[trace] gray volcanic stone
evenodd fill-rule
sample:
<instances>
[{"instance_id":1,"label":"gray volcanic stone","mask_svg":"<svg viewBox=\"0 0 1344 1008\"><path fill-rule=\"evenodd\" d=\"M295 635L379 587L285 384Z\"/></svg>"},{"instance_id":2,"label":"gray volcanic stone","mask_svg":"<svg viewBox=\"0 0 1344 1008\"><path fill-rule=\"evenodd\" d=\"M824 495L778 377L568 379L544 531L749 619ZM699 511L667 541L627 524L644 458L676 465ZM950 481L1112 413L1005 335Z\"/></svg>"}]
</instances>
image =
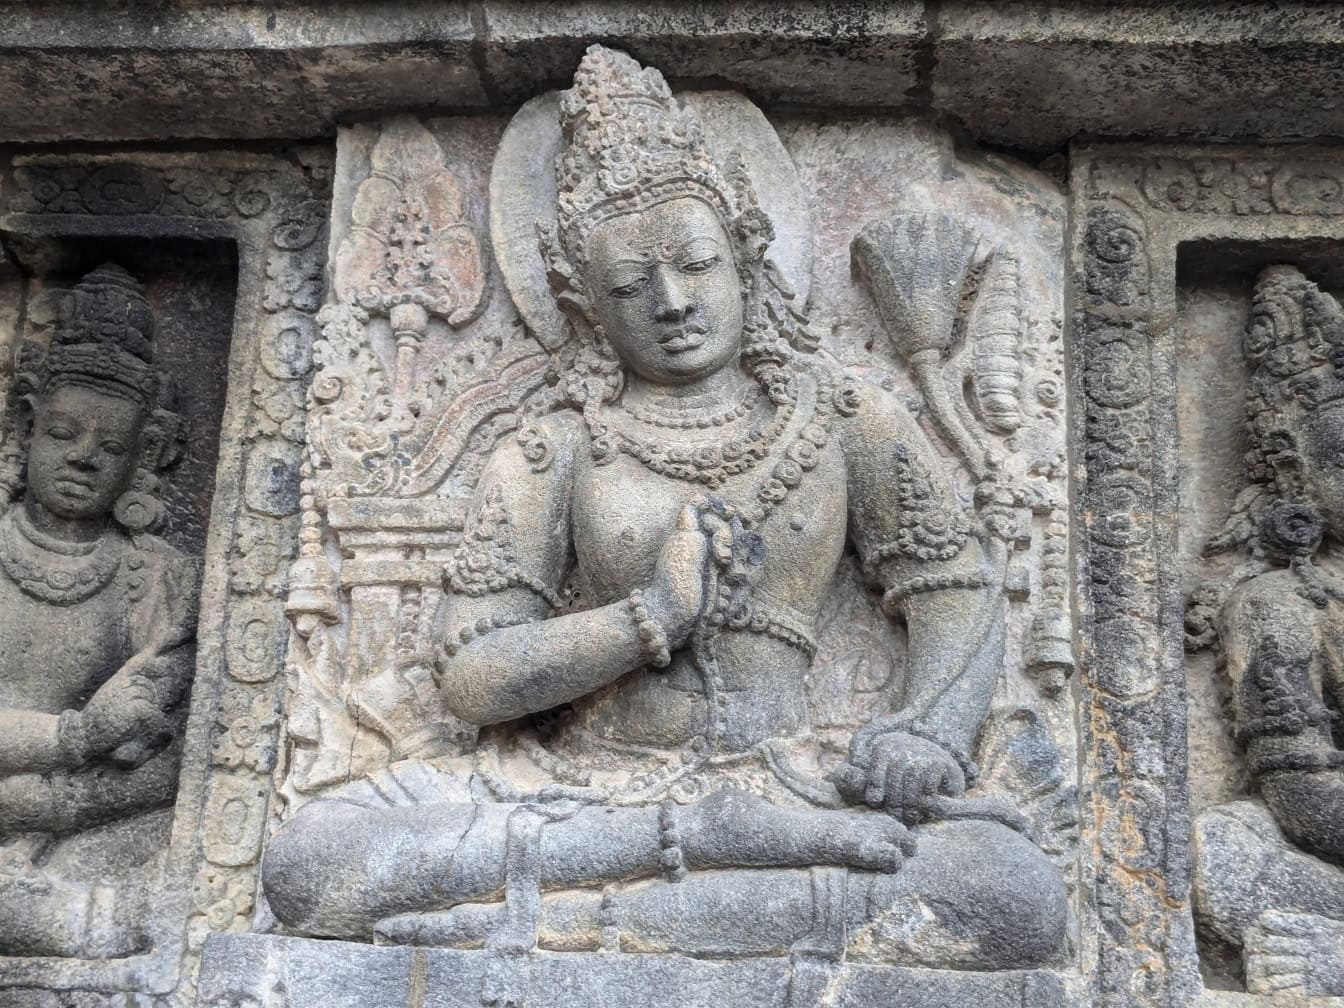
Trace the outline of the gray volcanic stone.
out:
<instances>
[{"instance_id":1,"label":"gray volcanic stone","mask_svg":"<svg viewBox=\"0 0 1344 1008\"><path fill-rule=\"evenodd\" d=\"M769 1005L775 1008L1331 1008L1344 1006L1344 42L1344 7L1320 3L1032 2L353 0L34 0L0 4L0 703L0 1008L548 1008Z\"/></svg>"}]
</instances>

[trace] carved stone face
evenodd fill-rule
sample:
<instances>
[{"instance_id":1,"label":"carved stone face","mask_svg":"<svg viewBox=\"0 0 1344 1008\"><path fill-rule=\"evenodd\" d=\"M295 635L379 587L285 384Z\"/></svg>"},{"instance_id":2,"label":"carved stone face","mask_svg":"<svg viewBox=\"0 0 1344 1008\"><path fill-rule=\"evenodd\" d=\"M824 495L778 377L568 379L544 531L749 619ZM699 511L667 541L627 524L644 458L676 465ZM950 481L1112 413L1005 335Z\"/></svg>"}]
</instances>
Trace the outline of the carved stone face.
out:
<instances>
[{"instance_id":1,"label":"carved stone face","mask_svg":"<svg viewBox=\"0 0 1344 1008\"><path fill-rule=\"evenodd\" d=\"M35 417L27 471L28 494L44 509L65 520L91 519L110 512L118 497L125 491L134 472L139 451L144 417L140 407L127 399L78 386L66 385L55 388L39 402Z\"/></svg>"},{"instance_id":2,"label":"carved stone face","mask_svg":"<svg viewBox=\"0 0 1344 1008\"><path fill-rule=\"evenodd\" d=\"M588 240L586 280L596 314L614 348L626 366L649 381L664 384L685 384L717 371L738 357L744 311L731 243L714 210L697 198L683 197L605 221L596 227Z\"/></svg>"},{"instance_id":3,"label":"carved stone face","mask_svg":"<svg viewBox=\"0 0 1344 1008\"><path fill-rule=\"evenodd\" d=\"M1306 463L1302 476L1304 488L1309 498L1319 510L1327 530L1337 539L1344 538L1344 410L1334 409L1308 416L1298 437L1303 440L1302 451Z\"/></svg>"}]
</instances>

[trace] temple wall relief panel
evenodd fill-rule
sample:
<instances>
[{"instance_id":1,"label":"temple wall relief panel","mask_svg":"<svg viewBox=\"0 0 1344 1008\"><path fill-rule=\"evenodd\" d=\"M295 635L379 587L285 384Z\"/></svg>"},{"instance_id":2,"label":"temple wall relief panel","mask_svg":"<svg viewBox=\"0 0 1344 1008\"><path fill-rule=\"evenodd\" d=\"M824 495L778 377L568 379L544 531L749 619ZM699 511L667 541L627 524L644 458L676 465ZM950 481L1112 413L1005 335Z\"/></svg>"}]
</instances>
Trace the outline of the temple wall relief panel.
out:
<instances>
[{"instance_id":1,"label":"temple wall relief panel","mask_svg":"<svg viewBox=\"0 0 1344 1008\"><path fill-rule=\"evenodd\" d=\"M1104 990L1140 970L1151 980L1144 1003L1271 1004L1344 993L1337 962L1339 881L1332 863L1338 754L1333 733L1333 484L1339 440L1330 428L1338 331L1339 173L1328 154L1310 149L1152 148L1098 145L1076 149L1071 164L1076 382L1086 414L1076 436L1087 480L1078 497L1083 526L1086 655L1080 673L1087 744L1103 772L1085 809L1101 851L1095 883L1102 920L1115 920L1099 945Z\"/></svg>"},{"instance_id":2,"label":"temple wall relief panel","mask_svg":"<svg viewBox=\"0 0 1344 1008\"><path fill-rule=\"evenodd\" d=\"M567 93L538 96L512 116L394 118L343 128L337 142L327 286L308 397L298 559L288 570L289 684L256 929L272 933L212 942L202 983L202 1003L317 1004L323 990L304 979L337 948L382 978L358 994L370 1004L405 1004L426 976L464 1003L556 1003L558 977L586 977L580 1003L625 976L664 976L672 1001L699 982L711 1001L759 986L778 1004L866 1003L920 987L924 1004L1070 1004L1083 988L1093 911L1081 882L1066 438L1062 189L1038 171L958 147L937 130L887 120L769 117L735 92L669 93L659 74L612 50L592 49Z\"/></svg>"}]
</instances>

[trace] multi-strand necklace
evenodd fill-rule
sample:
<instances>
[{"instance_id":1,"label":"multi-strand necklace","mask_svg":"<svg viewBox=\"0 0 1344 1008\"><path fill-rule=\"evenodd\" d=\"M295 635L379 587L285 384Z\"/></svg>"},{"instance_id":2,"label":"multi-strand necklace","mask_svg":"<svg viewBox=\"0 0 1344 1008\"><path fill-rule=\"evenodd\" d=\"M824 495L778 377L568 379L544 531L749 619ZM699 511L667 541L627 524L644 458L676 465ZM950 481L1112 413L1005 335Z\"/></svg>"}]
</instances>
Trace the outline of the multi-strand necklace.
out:
<instances>
[{"instance_id":1,"label":"multi-strand necklace","mask_svg":"<svg viewBox=\"0 0 1344 1008\"><path fill-rule=\"evenodd\" d=\"M93 596L111 581L120 564L119 551L110 547L104 536L87 543L69 542L44 534L32 526L20 505L14 506L0 518L0 567L28 596L57 605L72 605Z\"/></svg>"},{"instance_id":2,"label":"multi-strand necklace","mask_svg":"<svg viewBox=\"0 0 1344 1008\"><path fill-rule=\"evenodd\" d=\"M796 407L797 387L791 382L787 398L777 404L771 421L763 428L736 435L723 430L750 414L760 395L760 388L751 390L731 408L718 414L701 417L678 415L673 424L662 417L653 418L650 410L622 409L632 418L648 426L669 429L719 428L724 433L716 439L689 444L644 439L628 429L610 423L599 425L586 416L598 461L604 461L612 449L635 459L648 469L665 477L704 484L708 489L718 489L731 478L748 472L769 454L772 446L787 428Z\"/></svg>"},{"instance_id":3,"label":"multi-strand necklace","mask_svg":"<svg viewBox=\"0 0 1344 1008\"><path fill-rule=\"evenodd\" d=\"M747 389L736 404L718 413L698 413L688 414L682 409L663 407L653 402L639 405L623 402L619 403L621 410L636 420L650 426L679 430L702 429L725 426L749 414L759 399L762 391L758 385Z\"/></svg>"}]
</instances>

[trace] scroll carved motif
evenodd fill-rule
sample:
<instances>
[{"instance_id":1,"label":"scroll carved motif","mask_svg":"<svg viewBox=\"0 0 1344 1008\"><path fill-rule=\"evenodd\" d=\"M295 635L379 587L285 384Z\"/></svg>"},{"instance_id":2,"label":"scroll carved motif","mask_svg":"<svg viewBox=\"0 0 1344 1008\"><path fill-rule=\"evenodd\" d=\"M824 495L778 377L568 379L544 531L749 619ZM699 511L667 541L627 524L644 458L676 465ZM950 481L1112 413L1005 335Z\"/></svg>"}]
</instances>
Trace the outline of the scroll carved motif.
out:
<instances>
[{"instance_id":1,"label":"scroll carved motif","mask_svg":"<svg viewBox=\"0 0 1344 1008\"><path fill-rule=\"evenodd\" d=\"M296 551L299 461L304 433L302 392L311 370L312 314L322 301L328 161L324 151L298 147L287 155L123 153L116 155L29 154L15 156L2 227L15 234L84 233L232 238L237 241L244 282L238 291L233 352L240 381L231 389L234 433L223 447L216 500L231 517L219 547L230 559L218 566L218 580L207 566L204 592L211 593L216 617L202 623L193 700L209 715L188 720L183 741L192 771L172 793L183 828L173 834L148 926L150 939L134 955L117 959L11 957L0 960L0 1002L17 988L54 987L95 1008L178 1005L192 1000L198 954L208 932L249 928L255 906L257 860L277 755L284 619L285 569ZM192 596L184 583L173 591L184 605ZM213 837L206 850L198 838Z\"/></svg>"},{"instance_id":2,"label":"scroll carved motif","mask_svg":"<svg viewBox=\"0 0 1344 1008\"><path fill-rule=\"evenodd\" d=\"M1200 993L1199 958L1221 986L1252 977L1243 949L1285 948L1302 937L1243 935L1244 928L1211 929L1207 893L1232 883L1247 859L1213 865L1205 839L1207 811L1199 804L1193 843L1188 830L1190 800L1224 806L1239 761L1231 739L1209 726L1224 713L1205 691L1204 673L1224 683L1228 677L1196 656L1182 661L1179 592L1183 538L1209 507L1192 472L1241 473L1233 452L1209 463L1209 449L1224 450L1240 429L1240 413L1224 406L1190 420L1191 404L1223 402L1222 392L1184 389L1194 370L1212 364L1216 375L1235 376L1238 368L1221 343L1221 360L1192 363L1183 328L1209 307L1177 266L1182 255L1192 276L1203 268L1199 256L1225 242L1246 259L1218 263L1219 282L1227 292L1246 261L1262 267L1305 234L1339 240L1336 167L1330 153L1308 148L1163 147L1099 144L1072 151L1076 367L1085 415L1078 449L1086 474L1074 513L1083 523L1086 556L1081 594L1091 646L1079 668L1086 755L1097 799L1084 807L1084 830L1097 844L1093 909L1105 939L1084 952L1095 958L1093 992L1099 1004L1170 1006L1191 1003ZM1220 592L1199 590L1189 600L1192 644L1227 646L1216 614L1224 610ZM1243 546L1234 545L1208 560L1225 578L1245 560ZM1253 541L1256 522L1241 522L1228 544ZM1246 827L1224 817L1210 824L1232 835ZM1262 816L1254 830L1266 838L1276 832L1270 816ZM1262 480L1264 458L1248 467L1253 484ZM1283 522L1285 538L1302 535L1296 519ZM1180 372L1183 383L1172 393L1169 377ZM1248 514L1249 498L1239 501L1232 511Z\"/></svg>"}]
</instances>

